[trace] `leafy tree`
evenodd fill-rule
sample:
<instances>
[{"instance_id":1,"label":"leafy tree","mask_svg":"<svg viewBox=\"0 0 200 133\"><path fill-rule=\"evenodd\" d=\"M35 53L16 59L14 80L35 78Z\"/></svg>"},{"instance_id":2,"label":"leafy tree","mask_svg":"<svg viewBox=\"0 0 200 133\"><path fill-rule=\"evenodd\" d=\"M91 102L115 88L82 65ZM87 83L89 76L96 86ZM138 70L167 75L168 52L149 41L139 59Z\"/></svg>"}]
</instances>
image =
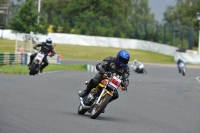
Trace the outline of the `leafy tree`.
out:
<instances>
[{"instance_id":1,"label":"leafy tree","mask_svg":"<svg viewBox=\"0 0 200 133\"><path fill-rule=\"evenodd\" d=\"M137 21L144 21L141 23L137 23L142 27L146 26L146 30L152 24L146 25L147 21L153 22L154 18L153 14L150 14L150 10L148 6L148 0L113 0L72 0L42 0L42 12L48 19L48 23L58 27L58 23L64 28L62 32L68 33L103 36L130 38L135 38L135 34L134 34ZM147 30L143 32L145 32L145 36L147 34Z\"/></svg>"},{"instance_id":2,"label":"leafy tree","mask_svg":"<svg viewBox=\"0 0 200 133\"><path fill-rule=\"evenodd\" d=\"M154 14L151 14L150 12L150 8L148 6L148 0L134 0L132 4L133 13L132 13L130 17L129 17L131 22L133 26L132 26L135 30L135 32L139 38L140 39L148 40L152 40L153 37L152 37L154 33L152 33L155 28L156 23L154 18Z\"/></svg>"},{"instance_id":3,"label":"leafy tree","mask_svg":"<svg viewBox=\"0 0 200 133\"><path fill-rule=\"evenodd\" d=\"M0 4L7 4L7 1L9 0L0 0Z\"/></svg>"},{"instance_id":4,"label":"leafy tree","mask_svg":"<svg viewBox=\"0 0 200 133\"><path fill-rule=\"evenodd\" d=\"M32 0L28 0L27 2L20 7L20 9L19 13L18 13L12 17L9 23L9 28L10 28L15 32L26 33L30 33L31 31L35 33L39 33L46 34L47 32L47 27L45 18L40 16L39 18L39 13L37 11L35 6L34 5L34 1Z\"/></svg>"},{"instance_id":5,"label":"leafy tree","mask_svg":"<svg viewBox=\"0 0 200 133\"><path fill-rule=\"evenodd\" d=\"M175 35L179 34L178 35L177 37L184 38L188 38L188 35L185 31L184 33L184 29L180 27L186 26L184 27L194 27L192 28L197 29L198 29L198 25L199 25L197 20L196 13L200 11L200 1L198 0L177 0L177 2L175 6L169 6L165 12L164 15L164 20L169 23L173 23L176 27L177 29L178 27L178 32L176 31ZM196 34L195 33L195 45L197 45L197 38L196 36L199 34ZM196 33L197 33L197 31L196 29Z\"/></svg>"},{"instance_id":6,"label":"leafy tree","mask_svg":"<svg viewBox=\"0 0 200 133\"><path fill-rule=\"evenodd\" d=\"M178 25L193 26L193 25L196 20L197 19L193 16L196 15L196 14L197 13L193 14L192 13L193 8L196 3L196 1L194 0L177 0L177 2L175 6L169 6L164 14L164 20L169 23L173 23Z\"/></svg>"}]
</instances>

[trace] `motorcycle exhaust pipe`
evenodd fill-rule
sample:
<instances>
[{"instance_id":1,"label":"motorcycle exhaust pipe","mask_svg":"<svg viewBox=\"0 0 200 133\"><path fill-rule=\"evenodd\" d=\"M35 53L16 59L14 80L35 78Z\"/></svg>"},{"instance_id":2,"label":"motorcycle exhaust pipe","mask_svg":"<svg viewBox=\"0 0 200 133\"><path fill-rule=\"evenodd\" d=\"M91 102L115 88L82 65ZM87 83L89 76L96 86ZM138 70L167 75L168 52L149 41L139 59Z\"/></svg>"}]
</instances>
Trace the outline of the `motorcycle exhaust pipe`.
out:
<instances>
[{"instance_id":1,"label":"motorcycle exhaust pipe","mask_svg":"<svg viewBox=\"0 0 200 133\"><path fill-rule=\"evenodd\" d=\"M90 109L91 107L92 106L88 106L84 105L83 100L83 98L81 97L79 97L80 102L84 110L85 109Z\"/></svg>"}]
</instances>

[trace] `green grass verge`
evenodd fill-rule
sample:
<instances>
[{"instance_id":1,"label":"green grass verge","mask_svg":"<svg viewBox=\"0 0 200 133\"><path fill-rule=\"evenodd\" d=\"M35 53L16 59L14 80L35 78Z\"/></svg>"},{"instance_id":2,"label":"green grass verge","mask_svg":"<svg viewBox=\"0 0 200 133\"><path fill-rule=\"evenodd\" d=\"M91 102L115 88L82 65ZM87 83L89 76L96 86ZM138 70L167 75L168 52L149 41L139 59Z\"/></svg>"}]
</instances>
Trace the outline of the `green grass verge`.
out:
<instances>
[{"instance_id":1,"label":"green grass verge","mask_svg":"<svg viewBox=\"0 0 200 133\"><path fill-rule=\"evenodd\" d=\"M15 41L12 40L0 39L0 52L14 52L15 50Z\"/></svg>"},{"instance_id":2,"label":"green grass verge","mask_svg":"<svg viewBox=\"0 0 200 133\"><path fill-rule=\"evenodd\" d=\"M82 64L59 64L61 65L55 64L50 64L42 71L45 72L55 71L62 70L73 70L86 71L86 65ZM8 74L28 74L29 72L28 68L27 66L17 65L8 66L6 65L2 65L4 66L0 66L0 73L3 74L1 73Z\"/></svg>"},{"instance_id":3,"label":"green grass verge","mask_svg":"<svg viewBox=\"0 0 200 133\"><path fill-rule=\"evenodd\" d=\"M72 45L56 44L56 52L62 54L64 60L65 59L72 59L93 60L101 60L107 57L108 56L116 56L116 55L120 49L121 48L104 47L88 46ZM173 56L169 56L152 52L142 50L130 49L125 49L130 53L131 59L130 57L130 62L131 62L135 59L144 63L148 63L167 64L175 64ZM43 70L45 71L43 72L62 70L86 70L85 66L76 64L70 65L65 65L63 64L59 65L55 64L51 64ZM29 73L27 66L20 66L14 65L16 66L0 66L0 73L19 74L25 74ZM15 48L15 42L14 40L0 39L0 52L14 52Z\"/></svg>"},{"instance_id":4,"label":"green grass verge","mask_svg":"<svg viewBox=\"0 0 200 133\"><path fill-rule=\"evenodd\" d=\"M92 60L101 60L108 56L116 56L116 55L120 49L120 48L103 47L89 46L71 45L56 44L56 52L62 54L64 60L65 59L73 59ZM131 59L130 57L130 61L132 61L135 59L139 60L138 61L150 63L169 64L174 64L174 57L170 56L168 56L152 52L142 50L130 49L125 49L130 53ZM0 39L0 52L14 52L15 46L15 41L3 39Z\"/></svg>"}]
</instances>

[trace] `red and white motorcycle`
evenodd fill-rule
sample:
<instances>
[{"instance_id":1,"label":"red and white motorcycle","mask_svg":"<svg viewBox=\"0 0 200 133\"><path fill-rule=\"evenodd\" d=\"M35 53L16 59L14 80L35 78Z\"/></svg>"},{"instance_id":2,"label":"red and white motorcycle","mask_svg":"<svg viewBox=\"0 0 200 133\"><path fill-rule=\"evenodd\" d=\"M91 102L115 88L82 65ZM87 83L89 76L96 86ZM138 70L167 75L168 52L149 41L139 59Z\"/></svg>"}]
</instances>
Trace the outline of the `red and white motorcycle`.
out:
<instances>
[{"instance_id":1,"label":"red and white motorcycle","mask_svg":"<svg viewBox=\"0 0 200 133\"><path fill-rule=\"evenodd\" d=\"M41 67L43 63L43 59L45 56L45 54L41 52L38 52L31 65L30 66L30 70L29 75L33 75L38 74Z\"/></svg>"}]
</instances>

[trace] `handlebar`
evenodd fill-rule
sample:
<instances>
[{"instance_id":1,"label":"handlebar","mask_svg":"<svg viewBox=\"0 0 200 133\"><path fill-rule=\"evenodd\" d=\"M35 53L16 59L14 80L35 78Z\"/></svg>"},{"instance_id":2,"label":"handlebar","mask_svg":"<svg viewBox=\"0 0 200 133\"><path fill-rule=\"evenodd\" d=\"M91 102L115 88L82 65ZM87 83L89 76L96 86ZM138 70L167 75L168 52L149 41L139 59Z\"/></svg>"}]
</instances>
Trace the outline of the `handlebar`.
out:
<instances>
[{"instance_id":1,"label":"handlebar","mask_svg":"<svg viewBox=\"0 0 200 133\"><path fill-rule=\"evenodd\" d=\"M108 78L112 78L110 77L115 76L115 74L111 72L104 71L100 71L102 72L99 72L99 74L107 74ZM121 86L125 86L125 85L122 80L121 85ZM120 75L120 79L122 79L122 77Z\"/></svg>"},{"instance_id":2,"label":"handlebar","mask_svg":"<svg viewBox=\"0 0 200 133\"><path fill-rule=\"evenodd\" d=\"M39 52L39 51L40 50L35 47L32 48L36 50ZM45 54L46 56L50 56L52 54ZM44 54L43 51L42 53ZM56 54L56 53L55 52L55 54Z\"/></svg>"},{"instance_id":3,"label":"handlebar","mask_svg":"<svg viewBox=\"0 0 200 133\"><path fill-rule=\"evenodd\" d=\"M32 48L38 51L40 50L35 47Z\"/></svg>"}]
</instances>

